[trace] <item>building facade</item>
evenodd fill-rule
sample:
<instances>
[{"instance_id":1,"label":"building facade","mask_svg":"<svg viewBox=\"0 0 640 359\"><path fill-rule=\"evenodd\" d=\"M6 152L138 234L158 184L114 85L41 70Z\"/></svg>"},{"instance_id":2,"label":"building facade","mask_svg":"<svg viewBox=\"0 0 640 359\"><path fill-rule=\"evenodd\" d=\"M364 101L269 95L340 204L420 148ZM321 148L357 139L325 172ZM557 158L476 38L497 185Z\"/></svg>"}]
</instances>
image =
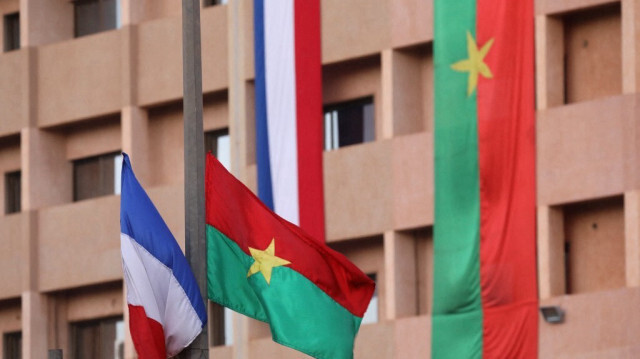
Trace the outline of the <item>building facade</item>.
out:
<instances>
[{"instance_id":1,"label":"building facade","mask_svg":"<svg viewBox=\"0 0 640 359\"><path fill-rule=\"evenodd\" d=\"M47 349L62 348L66 358L136 358L127 333L119 238L118 153L129 152L136 174L181 244L184 240L181 5L177 0L0 0L2 52L0 56L0 201L4 207L0 215L0 349L4 359L45 357ZM536 0L537 214L538 285L541 306L558 306L565 311L565 322L551 325L540 316L539 358L640 358L640 161L640 0ZM377 292L356 341L355 358L430 358L433 244L433 0L322 0L323 95L326 149L323 155L327 245L341 252L377 282ZM253 11L252 0L203 1L201 15L205 145L225 161L234 174L255 191L256 185L254 106ZM267 325L222 310L209 302L211 358L299 358L305 356L272 342Z\"/></svg>"}]
</instances>

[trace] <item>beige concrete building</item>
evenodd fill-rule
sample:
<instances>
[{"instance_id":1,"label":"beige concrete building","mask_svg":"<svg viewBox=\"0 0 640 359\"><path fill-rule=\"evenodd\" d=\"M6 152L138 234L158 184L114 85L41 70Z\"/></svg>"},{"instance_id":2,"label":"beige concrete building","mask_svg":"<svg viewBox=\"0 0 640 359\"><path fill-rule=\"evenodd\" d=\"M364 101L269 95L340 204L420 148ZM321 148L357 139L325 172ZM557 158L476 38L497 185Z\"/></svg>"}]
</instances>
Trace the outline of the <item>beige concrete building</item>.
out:
<instances>
[{"instance_id":1,"label":"beige concrete building","mask_svg":"<svg viewBox=\"0 0 640 359\"><path fill-rule=\"evenodd\" d=\"M136 357L127 337L119 242L119 206L116 154L122 150L130 153L135 171L177 238L184 241L181 15L180 0L0 0L2 49L0 59L0 203L0 352L4 359L45 357L47 348L63 348L66 359ZM536 48L538 191L538 268L541 305L558 305L567 313L564 324L548 324L540 317L539 358L640 358L640 67L640 0L536 0ZM356 340L356 358L430 358L430 321L432 282L433 168L433 111L432 0L322 0L323 101L328 111L350 108L367 114L359 119L373 124L373 135L361 136L357 144L334 148L323 153L327 242L378 281L376 300ZM202 9L202 49L205 129L209 148L230 152L230 169L252 188L256 188L252 0L231 0L226 4L205 0ZM238 315L223 315L210 304L211 358L300 358L304 355L273 343L265 325Z\"/></svg>"}]
</instances>

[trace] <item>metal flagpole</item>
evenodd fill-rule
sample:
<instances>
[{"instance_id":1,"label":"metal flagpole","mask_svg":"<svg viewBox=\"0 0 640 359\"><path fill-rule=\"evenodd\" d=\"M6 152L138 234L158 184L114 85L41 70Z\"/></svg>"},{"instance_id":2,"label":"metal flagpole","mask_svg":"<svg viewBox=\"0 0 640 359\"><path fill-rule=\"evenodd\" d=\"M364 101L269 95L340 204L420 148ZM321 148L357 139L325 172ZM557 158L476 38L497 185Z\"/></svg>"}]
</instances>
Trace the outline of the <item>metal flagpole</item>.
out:
<instances>
[{"instance_id":1,"label":"metal flagpole","mask_svg":"<svg viewBox=\"0 0 640 359\"><path fill-rule=\"evenodd\" d=\"M204 142L202 113L203 109L202 81L200 15L200 0L182 0L183 56L183 92L184 96L183 105L184 124L185 216L185 248L186 256L194 274L205 303L207 303L206 263L204 170ZM208 359L208 332L206 324L201 333L189 347L185 348L178 358L186 359Z\"/></svg>"}]
</instances>

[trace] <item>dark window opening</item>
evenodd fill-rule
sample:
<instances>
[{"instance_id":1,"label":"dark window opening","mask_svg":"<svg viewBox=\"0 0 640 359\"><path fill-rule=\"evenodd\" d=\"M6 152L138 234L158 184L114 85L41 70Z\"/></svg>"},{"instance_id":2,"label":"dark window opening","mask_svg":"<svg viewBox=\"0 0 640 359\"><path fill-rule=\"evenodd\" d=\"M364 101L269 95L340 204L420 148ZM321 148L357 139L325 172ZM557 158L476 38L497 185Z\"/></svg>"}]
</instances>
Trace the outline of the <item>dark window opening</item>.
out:
<instances>
[{"instance_id":1,"label":"dark window opening","mask_svg":"<svg viewBox=\"0 0 640 359\"><path fill-rule=\"evenodd\" d=\"M8 359L22 359L22 350L21 352L22 344L22 332L14 332L12 333L8 333L4 334L3 343L4 350L3 351L3 358Z\"/></svg>"},{"instance_id":2,"label":"dark window opening","mask_svg":"<svg viewBox=\"0 0 640 359\"><path fill-rule=\"evenodd\" d=\"M4 52L15 50L20 48L20 20L19 13L12 13L4 16L4 44L3 46Z\"/></svg>"},{"instance_id":3,"label":"dark window opening","mask_svg":"<svg viewBox=\"0 0 640 359\"><path fill-rule=\"evenodd\" d=\"M117 0L75 0L74 5L75 37L79 37L117 28Z\"/></svg>"},{"instance_id":4,"label":"dark window opening","mask_svg":"<svg viewBox=\"0 0 640 359\"><path fill-rule=\"evenodd\" d=\"M216 303L212 303L210 313L211 330L211 334L212 342L213 346L222 346L226 344L225 337L225 326L224 307Z\"/></svg>"},{"instance_id":5,"label":"dark window opening","mask_svg":"<svg viewBox=\"0 0 640 359\"><path fill-rule=\"evenodd\" d=\"M5 213L7 214L16 213L21 211L21 171L14 171L16 172L5 173Z\"/></svg>"},{"instance_id":6,"label":"dark window opening","mask_svg":"<svg viewBox=\"0 0 640 359\"><path fill-rule=\"evenodd\" d=\"M102 319L72 323L70 328L71 352L71 359L93 358L98 359L120 359L124 358L123 352L124 344L124 323L122 318L108 318Z\"/></svg>"},{"instance_id":7,"label":"dark window opening","mask_svg":"<svg viewBox=\"0 0 640 359\"><path fill-rule=\"evenodd\" d=\"M230 140L228 128L219 130L209 131L205 133L205 152L211 152L228 170L230 163Z\"/></svg>"},{"instance_id":8,"label":"dark window opening","mask_svg":"<svg viewBox=\"0 0 640 359\"><path fill-rule=\"evenodd\" d=\"M565 294L572 294L571 279L572 274L571 271L571 243L568 241L564 241L564 258L565 280Z\"/></svg>"},{"instance_id":9,"label":"dark window opening","mask_svg":"<svg viewBox=\"0 0 640 359\"><path fill-rule=\"evenodd\" d=\"M378 286L376 273L370 273L366 275L376 283L376 288L370 302L368 307L363 316L362 324L369 324L378 322L378 312L379 308L378 295L378 291L377 286Z\"/></svg>"},{"instance_id":10,"label":"dark window opening","mask_svg":"<svg viewBox=\"0 0 640 359\"><path fill-rule=\"evenodd\" d=\"M205 8L206 7L217 5L226 4L227 2L227 0L204 0L203 4Z\"/></svg>"},{"instance_id":11,"label":"dark window opening","mask_svg":"<svg viewBox=\"0 0 640 359\"><path fill-rule=\"evenodd\" d=\"M324 111L324 118L325 150L330 150L350 145L374 141L375 137L374 105L373 96L361 99L338 104L325 106Z\"/></svg>"},{"instance_id":12,"label":"dark window opening","mask_svg":"<svg viewBox=\"0 0 640 359\"><path fill-rule=\"evenodd\" d=\"M73 196L74 201L78 201L107 195L118 194L120 187L120 173L122 157L119 153L112 153L73 161Z\"/></svg>"}]
</instances>

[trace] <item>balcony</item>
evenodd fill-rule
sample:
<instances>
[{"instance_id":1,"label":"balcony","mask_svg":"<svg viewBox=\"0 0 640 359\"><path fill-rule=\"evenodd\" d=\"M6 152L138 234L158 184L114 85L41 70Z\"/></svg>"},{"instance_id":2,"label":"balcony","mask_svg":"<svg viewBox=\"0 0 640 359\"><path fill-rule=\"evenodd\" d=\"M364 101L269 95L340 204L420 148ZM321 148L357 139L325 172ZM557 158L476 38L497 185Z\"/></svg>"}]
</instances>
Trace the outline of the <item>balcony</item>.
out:
<instances>
[{"instance_id":1,"label":"balcony","mask_svg":"<svg viewBox=\"0 0 640 359\"><path fill-rule=\"evenodd\" d=\"M120 247L119 212L120 197L113 195L47 208L40 210L38 218L39 250L39 283L41 291L51 291L120 280L122 279L122 271ZM180 243L184 245L184 219L183 188L179 185L150 189L149 194Z\"/></svg>"},{"instance_id":2,"label":"balcony","mask_svg":"<svg viewBox=\"0 0 640 359\"><path fill-rule=\"evenodd\" d=\"M38 125L43 126L49 126L62 124L68 121L105 115L120 112L122 99L123 32L114 30L63 42L44 46L38 49L37 73Z\"/></svg>"},{"instance_id":3,"label":"balcony","mask_svg":"<svg viewBox=\"0 0 640 359\"><path fill-rule=\"evenodd\" d=\"M375 235L391 229L401 229L425 226L433 223L433 166L432 137L431 133L422 133L398 137L390 140L379 141L345 147L324 153L324 184L327 237L328 241Z\"/></svg>"},{"instance_id":4,"label":"balcony","mask_svg":"<svg viewBox=\"0 0 640 359\"><path fill-rule=\"evenodd\" d=\"M617 96L549 109L538 113L537 124L537 141L538 205L552 205L620 194L632 183L634 162L637 140L634 136L637 125L637 99L632 96Z\"/></svg>"},{"instance_id":5,"label":"balcony","mask_svg":"<svg viewBox=\"0 0 640 359\"><path fill-rule=\"evenodd\" d=\"M11 298L20 297L22 290L22 284L23 275L26 275L24 265L26 265L23 254L26 247L25 243L28 240L25 235L24 226L27 216L22 213L17 213L5 216L0 216L0 246L3 248L0 251L0 270L3 274L0 277L0 300Z\"/></svg>"},{"instance_id":6,"label":"balcony","mask_svg":"<svg viewBox=\"0 0 640 359\"><path fill-rule=\"evenodd\" d=\"M18 50L7 53L0 54L0 109L0 137L6 135L19 133L21 128L25 127L26 119L25 106L28 100L24 83L28 69L28 50Z\"/></svg>"}]
</instances>

